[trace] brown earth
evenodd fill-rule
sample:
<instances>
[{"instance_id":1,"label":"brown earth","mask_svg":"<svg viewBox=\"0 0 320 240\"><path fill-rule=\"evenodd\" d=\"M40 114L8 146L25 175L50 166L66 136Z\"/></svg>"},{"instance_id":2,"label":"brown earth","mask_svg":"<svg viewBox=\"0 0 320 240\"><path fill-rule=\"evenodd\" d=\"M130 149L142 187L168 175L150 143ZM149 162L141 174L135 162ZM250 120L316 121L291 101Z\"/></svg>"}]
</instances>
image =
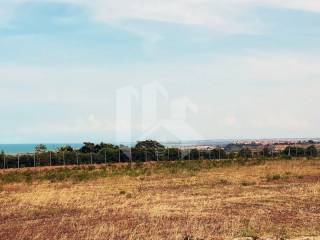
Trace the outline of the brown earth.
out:
<instances>
[{"instance_id":1,"label":"brown earth","mask_svg":"<svg viewBox=\"0 0 320 240\"><path fill-rule=\"evenodd\" d=\"M55 183L43 182L34 183L10 184L0 186L0 239L115 239L223 239L231 239L245 237L269 239L305 238L300 236L320 236L320 161L295 161L268 162L263 165L241 167L237 166L213 169L208 171L204 170L197 173L155 174L133 177L124 176L102 178L98 180L74 184L70 182Z\"/></svg>"}]
</instances>

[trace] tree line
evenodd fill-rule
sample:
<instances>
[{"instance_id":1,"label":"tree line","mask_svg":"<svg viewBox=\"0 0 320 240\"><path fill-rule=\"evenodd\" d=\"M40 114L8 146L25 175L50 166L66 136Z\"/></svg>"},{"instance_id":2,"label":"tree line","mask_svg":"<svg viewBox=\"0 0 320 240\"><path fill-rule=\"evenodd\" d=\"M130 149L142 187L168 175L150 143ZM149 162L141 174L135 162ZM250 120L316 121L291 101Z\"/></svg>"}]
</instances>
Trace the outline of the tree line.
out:
<instances>
[{"instance_id":1,"label":"tree line","mask_svg":"<svg viewBox=\"0 0 320 240\"><path fill-rule=\"evenodd\" d=\"M157 141L149 140L139 142L133 147L119 146L107 143L94 144L86 141L80 149L75 149L69 145L61 147L55 151L49 151L45 145L41 144L35 147L35 153L31 154L7 155L2 151L0 155L0 168L16 168L25 167L48 166L74 165L87 164L103 164L112 163L158 161L196 160L208 159L212 160L227 159L271 158L311 157L318 157L318 151L314 144L305 148L288 146L282 152L275 152L271 146L265 146L262 150L254 151L249 146L243 146L236 152L230 150L234 144L227 145L223 148L218 147L214 149L202 150L197 148L187 149L183 149L175 147L166 147Z\"/></svg>"}]
</instances>

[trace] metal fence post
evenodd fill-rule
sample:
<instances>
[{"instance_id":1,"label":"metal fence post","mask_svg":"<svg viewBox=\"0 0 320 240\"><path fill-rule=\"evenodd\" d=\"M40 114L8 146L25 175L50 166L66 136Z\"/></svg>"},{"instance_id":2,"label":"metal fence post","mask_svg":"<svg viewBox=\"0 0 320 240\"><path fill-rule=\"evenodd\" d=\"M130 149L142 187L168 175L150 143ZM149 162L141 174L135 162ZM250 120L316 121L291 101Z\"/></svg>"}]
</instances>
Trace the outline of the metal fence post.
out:
<instances>
[{"instance_id":1,"label":"metal fence post","mask_svg":"<svg viewBox=\"0 0 320 240\"><path fill-rule=\"evenodd\" d=\"M6 165L5 162L5 153L3 153L3 168L4 170Z\"/></svg>"},{"instance_id":2,"label":"metal fence post","mask_svg":"<svg viewBox=\"0 0 320 240\"><path fill-rule=\"evenodd\" d=\"M92 152L90 152L90 158L91 166L93 163L93 159Z\"/></svg>"},{"instance_id":3,"label":"metal fence post","mask_svg":"<svg viewBox=\"0 0 320 240\"><path fill-rule=\"evenodd\" d=\"M130 159L130 165L132 165L132 159L133 161L132 156L132 150L131 145L129 149Z\"/></svg>"},{"instance_id":4,"label":"metal fence post","mask_svg":"<svg viewBox=\"0 0 320 240\"><path fill-rule=\"evenodd\" d=\"M289 151L288 149L289 153L288 151L288 156L291 157L291 147L289 145Z\"/></svg>"},{"instance_id":5,"label":"metal fence post","mask_svg":"<svg viewBox=\"0 0 320 240\"><path fill-rule=\"evenodd\" d=\"M79 157L77 151L76 153L76 157L77 165L79 165Z\"/></svg>"},{"instance_id":6,"label":"metal fence post","mask_svg":"<svg viewBox=\"0 0 320 240\"><path fill-rule=\"evenodd\" d=\"M18 159L18 170L20 167L20 155L19 154L17 155Z\"/></svg>"}]
</instances>

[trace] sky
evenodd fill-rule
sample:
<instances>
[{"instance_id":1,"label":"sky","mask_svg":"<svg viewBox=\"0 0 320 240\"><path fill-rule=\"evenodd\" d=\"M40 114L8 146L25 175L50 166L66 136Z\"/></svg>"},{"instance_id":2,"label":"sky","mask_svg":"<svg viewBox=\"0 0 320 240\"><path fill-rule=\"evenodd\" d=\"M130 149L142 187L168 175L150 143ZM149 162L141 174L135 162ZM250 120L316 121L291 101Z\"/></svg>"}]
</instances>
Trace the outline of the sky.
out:
<instances>
[{"instance_id":1,"label":"sky","mask_svg":"<svg viewBox=\"0 0 320 240\"><path fill-rule=\"evenodd\" d=\"M320 0L116 0L0 0L0 143L58 143L91 141L98 142L133 141L138 139L151 138L162 140L227 139L260 138L311 138L320 136L320 113L318 104L320 95Z\"/></svg>"}]
</instances>

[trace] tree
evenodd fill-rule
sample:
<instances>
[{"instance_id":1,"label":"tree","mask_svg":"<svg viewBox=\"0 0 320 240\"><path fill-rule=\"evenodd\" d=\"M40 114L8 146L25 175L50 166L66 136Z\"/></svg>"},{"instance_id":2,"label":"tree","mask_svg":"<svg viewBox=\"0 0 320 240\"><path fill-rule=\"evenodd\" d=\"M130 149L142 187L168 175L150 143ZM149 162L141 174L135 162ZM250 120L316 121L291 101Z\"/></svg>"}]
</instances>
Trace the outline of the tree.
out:
<instances>
[{"instance_id":1,"label":"tree","mask_svg":"<svg viewBox=\"0 0 320 240\"><path fill-rule=\"evenodd\" d=\"M96 148L95 150L95 144L93 143L87 142L82 143L85 145L81 147L79 151L82 153L88 153L95 152Z\"/></svg>"},{"instance_id":2,"label":"tree","mask_svg":"<svg viewBox=\"0 0 320 240\"><path fill-rule=\"evenodd\" d=\"M58 152L72 152L75 150L69 145L65 145L67 146L63 146L58 149Z\"/></svg>"},{"instance_id":3,"label":"tree","mask_svg":"<svg viewBox=\"0 0 320 240\"><path fill-rule=\"evenodd\" d=\"M241 149L239 153L239 155L240 157L249 158L252 156L252 151L249 149L251 148L245 147Z\"/></svg>"},{"instance_id":4,"label":"tree","mask_svg":"<svg viewBox=\"0 0 320 240\"><path fill-rule=\"evenodd\" d=\"M216 159L225 159L227 158L227 154L225 150L219 147L214 149L211 152L211 158Z\"/></svg>"},{"instance_id":5,"label":"tree","mask_svg":"<svg viewBox=\"0 0 320 240\"><path fill-rule=\"evenodd\" d=\"M112 151L118 151L119 149L119 147L112 144L108 144L101 142L103 143L99 143L101 144L95 146L95 151L97 152Z\"/></svg>"},{"instance_id":6,"label":"tree","mask_svg":"<svg viewBox=\"0 0 320 240\"><path fill-rule=\"evenodd\" d=\"M47 151L47 149L46 145L42 144L40 144L35 147L35 152L38 153L43 153Z\"/></svg>"},{"instance_id":7,"label":"tree","mask_svg":"<svg viewBox=\"0 0 320 240\"><path fill-rule=\"evenodd\" d=\"M291 158L293 154L293 150L292 146L287 146L282 152L281 150L281 155L285 157Z\"/></svg>"},{"instance_id":8,"label":"tree","mask_svg":"<svg viewBox=\"0 0 320 240\"><path fill-rule=\"evenodd\" d=\"M156 141L152 140L146 140L144 141L139 141L134 148L132 148L133 159L136 161L153 161L158 160L158 152L162 152L166 149L165 148L163 145Z\"/></svg>"},{"instance_id":9,"label":"tree","mask_svg":"<svg viewBox=\"0 0 320 240\"><path fill-rule=\"evenodd\" d=\"M317 157L318 153L318 152L317 148L313 145L309 146L306 150L307 156L312 157Z\"/></svg>"},{"instance_id":10,"label":"tree","mask_svg":"<svg viewBox=\"0 0 320 240\"><path fill-rule=\"evenodd\" d=\"M282 153L284 156L291 157L299 157L304 156L305 152L305 149L300 147L289 145L291 146L287 146Z\"/></svg>"},{"instance_id":11,"label":"tree","mask_svg":"<svg viewBox=\"0 0 320 240\"><path fill-rule=\"evenodd\" d=\"M164 146L158 142L153 140L147 140L143 141L140 141L136 144L135 148L139 150L145 150L147 149L152 150L150 149L155 150L165 149L165 146Z\"/></svg>"},{"instance_id":12,"label":"tree","mask_svg":"<svg viewBox=\"0 0 320 240\"><path fill-rule=\"evenodd\" d=\"M5 158L5 153L2 149L1 151L0 156L1 157L0 161L3 161L3 165L1 165L1 168L5 168L5 161L4 156Z\"/></svg>"},{"instance_id":13,"label":"tree","mask_svg":"<svg viewBox=\"0 0 320 240\"><path fill-rule=\"evenodd\" d=\"M273 150L272 146L265 146L262 151L262 155L265 157L271 157L272 156L272 152Z\"/></svg>"}]
</instances>

